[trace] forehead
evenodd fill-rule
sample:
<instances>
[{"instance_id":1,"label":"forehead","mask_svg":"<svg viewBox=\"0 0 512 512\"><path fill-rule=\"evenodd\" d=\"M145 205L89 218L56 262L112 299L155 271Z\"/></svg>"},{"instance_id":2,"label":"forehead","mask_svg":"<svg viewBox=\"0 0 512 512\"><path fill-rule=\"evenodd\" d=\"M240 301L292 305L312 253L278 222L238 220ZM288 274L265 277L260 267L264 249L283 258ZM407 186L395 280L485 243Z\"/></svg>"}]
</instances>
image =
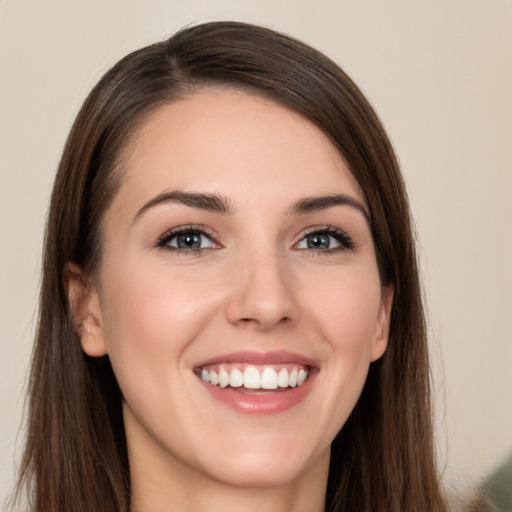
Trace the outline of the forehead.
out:
<instances>
[{"instance_id":1,"label":"forehead","mask_svg":"<svg viewBox=\"0 0 512 512\"><path fill-rule=\"evenodd\" d=\"M213 89L196 93L160 108L143 123L125 149L122 168L123 176L119 196L129 194L132 199L143 201L152 195L171 189L192 189L204 192L221 193L248 205L256 197L283 202L294 200L298 194L307 195L347 192L364 203L364 196L343 158L323 132L314 124L290 109L259 95L233 90Z\"/></svg>"}]
</instances>

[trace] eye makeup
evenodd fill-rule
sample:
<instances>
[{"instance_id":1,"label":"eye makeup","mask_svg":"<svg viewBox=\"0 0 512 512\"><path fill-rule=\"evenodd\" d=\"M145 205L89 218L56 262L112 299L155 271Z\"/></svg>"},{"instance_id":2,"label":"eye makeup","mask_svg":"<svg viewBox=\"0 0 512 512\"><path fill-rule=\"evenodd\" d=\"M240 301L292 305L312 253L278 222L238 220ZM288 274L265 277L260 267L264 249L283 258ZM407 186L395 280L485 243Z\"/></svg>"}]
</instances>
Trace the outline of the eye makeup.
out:
<instances>
[{"instance_id":1,"label":"eye makeup","mask_svg":"<svg viewBox=\"0 0 512 512\"><path fill-rule=\"evenodd\" d=\"M356 247L352 238L344 231L338 228L331 226L316 226L307 229L301 236L302 237L294 246L295 249L312 251L322 253L330 253L344 251L348 251Z\"/></svg>"},{"instance_id":2,"label":"eye makeup","mask_svg":"<svg viewBox=\"0 0 512 512\"><path fill-rule=\"evenodd\" d=\"M157 241L155 246L162 249L181 254L198 254L207 249L217 249L221 247L216 235L209 229L204 226L198 225L186 225L171 229L163 234Z\"/></svg>"},{"instance_id":3,"label":"eye makeup","mask_svg":"<svg viewBox=\"0 0 512 512\"><path fill-rule=\"evenodd\" d=\"M168 251L178 253L185 255L190 254L198 254L205 250L217 249L222 248L217 236L213 231L206 227L201 225L187 225L177 227L167 231L157 239L155 246ZM354 241L346 232L338 228L331 226L314 226L301 233L299 241L293 245L293 250L304 250L316 253L326 253L328 254L348 251L354 249L355 245Z\"/></svg>"}]
</instances>

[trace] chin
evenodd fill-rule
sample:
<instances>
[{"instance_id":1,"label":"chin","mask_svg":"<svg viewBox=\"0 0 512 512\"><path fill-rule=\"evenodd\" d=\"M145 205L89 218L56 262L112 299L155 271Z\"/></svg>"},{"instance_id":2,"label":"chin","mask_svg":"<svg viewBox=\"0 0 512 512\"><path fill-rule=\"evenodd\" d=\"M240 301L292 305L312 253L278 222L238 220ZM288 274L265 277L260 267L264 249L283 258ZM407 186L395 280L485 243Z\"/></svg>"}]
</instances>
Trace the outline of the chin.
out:
<instances>
[{"instance_id":1,"label":"chin","mask_svg":"<svg viewBox=\"0 0 512 512\"><path fill-rule=\"evenodd\" d=\"M281 434L270 440L267 432L266 439L256 436L251 436L251 440L236 441L229 444L230 447L222 450L223 454L217 464L211 465L211 460L205 461L203 472L209 474L211 478L231 486L240 487L269 487L290 484L295 482L314 471L323 470L327 471L330 457L330 443L322 449L314 446L313 441L306 442L288 434Z\"/></svg>"},{"instance_id":2,"label":"chin","mask_svg":"<svg viewBox=\"0 0 512 512\"><path fill-rule=\"evenodd\" d=\"M236 460L228 461L224 461L221 468L216 468L216 471L209 476L214 479L232 487L257 488L280 486L292 484L302 478L312 470L313 464L309 462L305 464L288 457L286 461L268 454L268 457L255 457L253 458L241 456Z\"/></svg>"}]
</instances>

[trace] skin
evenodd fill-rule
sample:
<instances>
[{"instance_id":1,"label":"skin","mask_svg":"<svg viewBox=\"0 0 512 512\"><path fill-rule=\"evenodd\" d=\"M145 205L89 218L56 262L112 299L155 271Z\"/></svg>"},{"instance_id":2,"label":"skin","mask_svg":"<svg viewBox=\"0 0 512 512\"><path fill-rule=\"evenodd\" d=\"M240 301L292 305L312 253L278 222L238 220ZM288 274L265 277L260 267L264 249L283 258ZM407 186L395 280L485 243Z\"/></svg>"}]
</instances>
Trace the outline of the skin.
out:
<instances>
[{"instance_id":1,"label":"skin","mask_svg":"<svg viewBox=\"0 0 512 512\"><path fill-rule=\"evenodd\" d=\"M366 208L364 196L342 158L319 129L299 115L267 99L230 90L207 90L161 108L144 123L124 152L122 184L102 223L103 255L96 275L87 277L75 264L67 264L65 275L71 309L80 329L83 351L96 357L108 354L124 396L123 410L130 459L134 510L157 512L173 509L183 511L323 511L330 444L347 419L360 394L371 362L383 355L387 342L393 290L381 288L369 224L359 208L340 204L298 214L292 207L303 198L344 194ZM309 394L297 405L278 415L245 415L213 399L193 370L199 362L240 349L261 353L283 349L313 359L317 371ZM156 196L171 191L222 195L230 204L230 213L220 213L170 200L148 205ZM208 229L200 252L190 252L157 245L162 236L174 228L191 225ZM354 243L350 248L329 237L330 249L309 248L307 234L314 228L324 233L327 226L343 231Z\"/></svg>"}]
</instances>

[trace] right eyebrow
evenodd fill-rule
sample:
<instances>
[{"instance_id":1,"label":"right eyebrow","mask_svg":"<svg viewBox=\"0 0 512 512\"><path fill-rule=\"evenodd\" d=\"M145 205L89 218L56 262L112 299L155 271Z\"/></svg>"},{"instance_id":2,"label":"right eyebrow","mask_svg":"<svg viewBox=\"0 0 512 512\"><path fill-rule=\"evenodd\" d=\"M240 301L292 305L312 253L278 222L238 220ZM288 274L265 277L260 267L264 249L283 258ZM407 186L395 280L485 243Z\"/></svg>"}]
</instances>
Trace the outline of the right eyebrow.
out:
<instances>
[{"instance_id":1,"label":"right eyebrow","mask_svg":"<svg viewBox=\"0 0 512 512\"><path fill-rule=\"evenodd\" d=\"M175 190L171 191L165 191L146 202L138 211L134 218L134 222L144 214L148 210L158 205L168 203L177 202L192 207L223 214L229 214L233 213L233 208L228 199L221 195L204 193L188 192Z\"/></svg>"}]
</instances>

